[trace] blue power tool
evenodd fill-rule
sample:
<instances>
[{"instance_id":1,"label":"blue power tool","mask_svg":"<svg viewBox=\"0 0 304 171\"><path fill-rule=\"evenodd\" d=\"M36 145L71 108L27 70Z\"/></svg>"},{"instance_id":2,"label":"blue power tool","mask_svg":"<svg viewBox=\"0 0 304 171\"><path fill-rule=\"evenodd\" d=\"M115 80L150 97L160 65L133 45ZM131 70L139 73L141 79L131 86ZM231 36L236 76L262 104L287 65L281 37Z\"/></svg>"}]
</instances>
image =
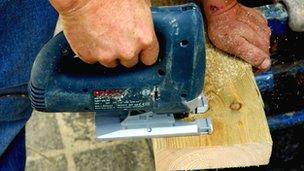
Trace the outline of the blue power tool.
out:
<instances>
[{"instance_id":1,"label":"blue power tool","mask_svg":"<svg viewBox=\"0 0 304 171\"><path fill-rule=\"evenodd\" d=\"M158 7L152 9L153 18L156 32L161 48L158 62L150 67L139 64L130 70L121 66L114 69L105 68L100 65L91 65L83 63L80 59L76 58L62 32L57 35L45 45L38 55L34 63L29 84L29 93L33 108L39 111L48 112L96 112L95 120L97 138L104 140L130 138L192 135L201 134L210 134L213 130L211 119L199 119L192 122L185 122L179 119L190 113L204 113L208 107L206 98L201 94L203 89L205 72L205 45L203 19L199 7L192 3L183 5L170 7ZM274 34L282 34L287 27L288 14L282 5L269 5L259 8L268 20Z\"/></svg>"},{"instance_id":2,"label":"blue power tool","mask_svg":"<svg viewBox=\"0 0 304 171\"><path fill-rule=\"evenodd\" d=\"M63 33L57 35L45 45L38 55L34 63L29 86L30 98L34 109L45 112L96 112L96 130L97 138L104 140L142 137L147 138L153 137L189 135L211 133L213 129L210 119L202 119L191 122L187 122L177 119L189 113L201 113L207 110L207 101L201 94L203 89L205 70L205 46L203 20L199 7L192 3L183 5L170 7L158 7L152 9L153 18L156 32L161 48L158 62L150 67L139 64L130 70L121 66L114 69L105 68L100 65L91 65L83 63L80 59L76 58L69 45Z\"/></svg>"}]
</instances>

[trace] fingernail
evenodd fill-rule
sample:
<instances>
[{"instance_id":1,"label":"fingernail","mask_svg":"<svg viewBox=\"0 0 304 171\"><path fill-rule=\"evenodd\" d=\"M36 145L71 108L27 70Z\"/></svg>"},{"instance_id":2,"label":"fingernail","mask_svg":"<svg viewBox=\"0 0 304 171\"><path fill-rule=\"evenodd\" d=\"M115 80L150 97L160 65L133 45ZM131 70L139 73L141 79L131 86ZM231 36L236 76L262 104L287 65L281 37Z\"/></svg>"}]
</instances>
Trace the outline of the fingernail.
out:
<instances>
[{"instance_id":1,"label":"fingernail","mask_svg":"<svg viewBox=\"0 0 304 171\"><path fill-rule=\"evenodd\" d=\"M265 59L267 60L264 60L262 64L261 64L259 68L264 70L269 68L271 64L271 60L269 59Z\"/></svg>"}]
</instances>

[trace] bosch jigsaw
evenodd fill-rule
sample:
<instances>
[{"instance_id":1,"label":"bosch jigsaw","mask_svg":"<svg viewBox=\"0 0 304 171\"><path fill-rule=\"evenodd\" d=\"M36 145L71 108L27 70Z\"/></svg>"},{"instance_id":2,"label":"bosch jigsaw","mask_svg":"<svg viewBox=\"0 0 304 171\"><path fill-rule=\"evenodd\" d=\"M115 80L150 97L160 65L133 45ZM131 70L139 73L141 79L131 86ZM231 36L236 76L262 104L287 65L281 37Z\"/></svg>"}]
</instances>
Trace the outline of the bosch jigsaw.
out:
<instances>
[{"instance_id":1,"label":"bosch jigsaw","mask_svg":"<svg viewBox=\"0 0 304 171\"><path fill-rule=\"evenodd\" d=\"M33 66L29 87L30 97L33 108L39 111L48 112L96 112L96 130L97 138L105 140L131 138L142 138L204 134L209 134L213 131L210 119L201 119L191 122L187 122L177 119L190 113L204 113L207 109L207 100L201 95L204 83L205 67L205 54L203 20L199 7L192 3L179 6L153 8L152 11L155 28L160 45L160 53L158 62L150 67L139 64L130 70L121 66L114 69L105 68L100 65L91 65L83 63L80 59L75 58L63 33L57 35L45 45L38 55Z\"/></svg>"}]
</instances>

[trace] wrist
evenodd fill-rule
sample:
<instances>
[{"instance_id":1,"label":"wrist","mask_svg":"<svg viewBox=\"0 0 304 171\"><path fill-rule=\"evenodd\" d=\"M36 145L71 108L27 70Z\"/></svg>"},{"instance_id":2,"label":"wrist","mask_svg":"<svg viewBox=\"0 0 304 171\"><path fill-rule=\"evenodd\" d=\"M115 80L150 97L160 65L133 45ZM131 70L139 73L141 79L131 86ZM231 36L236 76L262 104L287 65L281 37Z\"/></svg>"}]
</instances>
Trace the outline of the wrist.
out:
<instances>
[{"instance_id":1,"label":"wrist","mask_svg":"<svg viewBox=\"0 0 304 171\"><path fill-rule=\"evenodd\" d=\"M232 8L238 4L237 0L201 0L202 5L203 3L203 9L204 7L205 14L207 18L211 16L218 15L223 13L227 11Z\"/></svg>"},{"instance_id":2,"label":"wrist","mask_svg":"<svg viewBox=\"0 0 304 171\"><path fill-rule=\"evenodd\" d=\"M91 0L49 0L52 5L56 10L59 14L63 15L75 12L87 5Z\"/></svg>"}]
</instances>

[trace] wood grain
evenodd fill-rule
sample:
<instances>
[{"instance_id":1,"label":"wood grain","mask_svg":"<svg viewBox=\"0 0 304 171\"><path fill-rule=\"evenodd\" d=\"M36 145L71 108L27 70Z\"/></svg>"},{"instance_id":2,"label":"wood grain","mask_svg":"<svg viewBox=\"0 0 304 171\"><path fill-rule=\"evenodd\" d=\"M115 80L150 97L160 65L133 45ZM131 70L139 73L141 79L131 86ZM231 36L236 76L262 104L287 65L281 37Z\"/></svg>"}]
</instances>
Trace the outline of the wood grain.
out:
<instances>
[{"instance_id":1,"label":"wood grain","mask_svg":"<svg viewBox=\"0 0 304 171\"><path fill-rule=\"evenodd\" d=\"M207 95L209 102L209 109L207 113L198 115L191 115L190 118L202 118L211 117L214 125L214 130L213 135L171 138L153 139L153 145L156 168L158 170L180 170L201 169L220 168L239 167L263 165L268 163L272 149L272 142L263 107L263 102L255 82L251 67L238 59L221 52L210 45L207 45L207 71L205 81L205 89L204 94Z\"/></svg>"}]
</instances>

